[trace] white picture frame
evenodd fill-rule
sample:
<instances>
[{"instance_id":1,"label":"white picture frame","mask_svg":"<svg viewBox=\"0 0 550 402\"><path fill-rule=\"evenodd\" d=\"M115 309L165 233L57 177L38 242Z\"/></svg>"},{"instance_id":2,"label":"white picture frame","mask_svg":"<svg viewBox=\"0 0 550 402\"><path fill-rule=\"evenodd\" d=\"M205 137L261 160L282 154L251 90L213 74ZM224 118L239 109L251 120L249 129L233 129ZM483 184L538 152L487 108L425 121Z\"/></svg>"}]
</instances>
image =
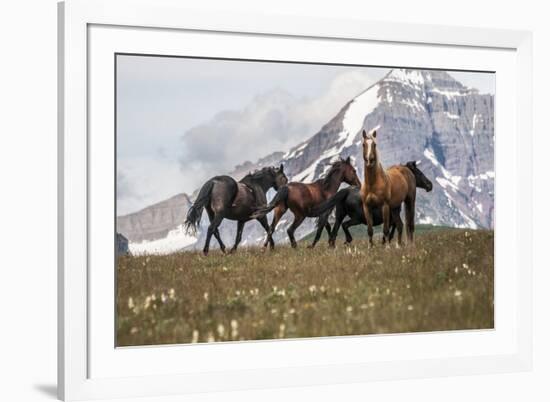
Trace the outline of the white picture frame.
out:
<instances>
[{"instance_id":1,"label":"white picture frame","mask_svg":"<svg viewBox=\"0 0 550 402\"><path fill-rule=\"evenodd\" d=\"M532 37L530 32L351 20L324 20L315 18L215 13L186 9L182 2L171 0L70 0L59 4L59 236L58 396L65 400L155 396L184 393L354 382L361 381L530 370L532 361L531 316L531 238L532 66ZM112 334L108 319L103 325L96 316L110 301L98 305L95 296L98 274L91 267L99 254L89 246L95 243L95 220L91 223L90 210L97 207L96 199L112 197L106 191L89 191L101 169L94 161L109 156L97 149L96 127L109 123L109 116L99 118L90 108L103 91L107 97L114 88L100 82L107 73L95 73L95 63L102 58L96 49L107 55L132 47L134 31L141 36L140 45L150 53L158 47L160 54L174 53L179 45L177 36L205 34L275 42L279 40L336 43L341 47L362 45L414 47L415 51L449 51L446 63L456 63L461 53L478 52L479 60L463 60L462 69L477 65L494 66L508 79L497 83L497 106L500 94L508 94L496 123L497 164L505 158L510 162L501 169L509 169L510 188L499 185L497 165L497 209L510 215L507 231L515 233L509 237L499 236L500 220L496 219L497 263L506 268L497 273L495 329L493 333L481 332L407 335L265 342L149 348L145 351L115 351L107 345ZM181 353L187 361L202 361L200 369L191 370L176 362L164 365L165 370L132 371L141 361L155 367L168 356ZM391 348L398 354L368 358L349 351ZM443 357L425 347L439 344L443 348L451 342L456 346L454 354ZM233 369L216 361L216 355L231 359L242 356ZM415 67L439 67L427 57L422 65L417 62ZM115 37L114 28L124 30L120 41ZM158 44L158 35L165 35L163 50ZM404 353L412 344L416 350L414 355ZM389 65L400 65L397 59L387 58ZM254 356L265 356L262 364L254 361ZM113 142L107 133L100 141ZM236 41L233 51L237 53L240 45ZM332 349L319 358L320 351ZM105 293L112 289L99 288ZM521 143L516 142L521 132Z\"/></svg>"}]
</instances>

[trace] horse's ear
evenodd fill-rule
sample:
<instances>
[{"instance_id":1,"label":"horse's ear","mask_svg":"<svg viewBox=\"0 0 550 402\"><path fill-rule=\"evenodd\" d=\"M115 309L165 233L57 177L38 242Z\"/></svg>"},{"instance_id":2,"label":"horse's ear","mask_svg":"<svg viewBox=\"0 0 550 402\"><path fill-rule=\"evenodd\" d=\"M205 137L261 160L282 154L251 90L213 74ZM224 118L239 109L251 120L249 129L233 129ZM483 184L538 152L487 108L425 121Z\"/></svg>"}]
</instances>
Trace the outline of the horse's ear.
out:
<instances>
[{"instance_id":1,"label":"horse's ear","mask_svg":"<svg viewBox=\"0 0 550 402\"><path fill-rule=\"evenodd\" d=\"M280 172L283 172L284 171L284 167L282 163L281 163L279 168Z\"/></svg>"},{"instance_id":2,"label":"horse's ear","mask_svg":"<svg viewBox=\"0 0 550 402\"><path fill-rule=\"evenodd\" d=\"M362 135L363 137L363 139L365 139L367 135L366 131L363 129Z\"/></svg>"},{"instance_id":3,"label":"horse's ear","mask_svg":"<svg viewBox=\"0 0 550 402\"><path fill-rule=\"evenodd\" d=\"M350 164L351 162L350 156L348 156L345 161L347 164Z\"/></svg>"},{"instance_id":4,"label":"horse's ear","mask_svg":"<svg viewBox=\"0 0 550 402\"><path fill-rule=\"evenodd\" d=\"M376 138L377 134L377 130L375 130L377 129L373 130L372 135L373 138Z\"/></svg>"}]
</instances>

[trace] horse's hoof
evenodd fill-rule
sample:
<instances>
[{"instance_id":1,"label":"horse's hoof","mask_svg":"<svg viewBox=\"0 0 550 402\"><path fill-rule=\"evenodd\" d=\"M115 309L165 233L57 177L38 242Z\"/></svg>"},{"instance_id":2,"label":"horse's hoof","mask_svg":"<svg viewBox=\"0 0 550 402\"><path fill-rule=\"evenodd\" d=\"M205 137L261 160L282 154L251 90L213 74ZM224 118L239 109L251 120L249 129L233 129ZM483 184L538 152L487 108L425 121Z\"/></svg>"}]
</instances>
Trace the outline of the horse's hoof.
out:
<instances>
[{"instance_id":1,"label":"horse's hoof","mask_svg":"<svg viewBox=\"0 0 550 402\"><path fill-rule=\"evenodd\" d=\"M307 246L308 249L312 249L316 246L312 244L311 244Z\"/></svg>"},{"instance_id":2,"label":"horse's hoof","mask_svg":"<svg viewBox=\"0 0 550 402\"><path fill-rule=\"evenodd\" d=\"M202 253L204 257L208 256L208 251L203 251L203 253Z\"/></svg>"}]
</instances>

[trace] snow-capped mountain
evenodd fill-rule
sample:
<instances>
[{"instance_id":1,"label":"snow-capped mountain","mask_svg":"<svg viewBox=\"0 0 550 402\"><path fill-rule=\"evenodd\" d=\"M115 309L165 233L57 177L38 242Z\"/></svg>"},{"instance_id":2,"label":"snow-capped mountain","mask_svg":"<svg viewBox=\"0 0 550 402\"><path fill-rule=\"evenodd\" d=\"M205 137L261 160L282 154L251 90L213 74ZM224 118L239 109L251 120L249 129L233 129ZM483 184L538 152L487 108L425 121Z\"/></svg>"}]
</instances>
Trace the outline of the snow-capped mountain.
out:
<instances>
[{"instance_id":1,"label":"snow-capped mountain","mask_svg":"<svg viewBox=\"0 0 550 402\"><path fill-rule=\"evenodd\" d=\"M493 162L494 148L494 97L463 85L444 71L394 69L378 82L365 90L345 105L318 133L284 153L276 152L261 159L255 164L248 162L238 167L230 174L237 178L256 168L284 163L286 175L293 181L311 182L322 176L336 158L351 156L355 162L359 177L363 177L361 137L362 128L368 130L378 126L377 137L381 161L385 168L411 160L421 160L420 168L435 185L431 194L419 189L417 200L417 222L471 228L493 228L494 180ZM242 244L259 244L264 237L264 232L258 223L249 223L245 228ZM170 215L179 218L171 222L167 221L164 236L183 222L188 205L179 205L180 210ZM236 226L235 222L223 221L221 232L225 242L231 244ZM287 213L280 224L276 240L286 239L286 232L280 229L290 223L293 214ZM308 219L296 233L300 237L310 232L314 226L314 219ZM197 241L182 242L181 247L202 247L205 230L201 230ZM131 249L135 237L122 229L126 226L119 224L119 231L129 237ZM126 222L127 216L118 218L117 222ZM132 215L139 215L147 209ZM133 229L140 230L135 224ZM214 239L213 246L218 246Z\"/></svg>"}]
</instances>

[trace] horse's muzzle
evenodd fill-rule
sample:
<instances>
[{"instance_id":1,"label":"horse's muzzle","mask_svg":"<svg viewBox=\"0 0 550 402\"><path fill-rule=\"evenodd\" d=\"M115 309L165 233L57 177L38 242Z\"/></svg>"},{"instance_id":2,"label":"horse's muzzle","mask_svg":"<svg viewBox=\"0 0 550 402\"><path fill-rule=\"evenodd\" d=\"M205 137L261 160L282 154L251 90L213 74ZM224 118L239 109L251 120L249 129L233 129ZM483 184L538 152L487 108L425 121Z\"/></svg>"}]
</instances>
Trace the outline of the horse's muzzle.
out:
<instances>
[{"instance_id":1,"label":"horse's muzzle","mask_svg":"<svg viewBox=\"0 0 550 402\"><path fill-rule=\"evenodd\" d=\"M369 167L369 168L374 166L375 164L375 160L373 159L364 159L365 163L366 166Z\"/></svg>"}]
</instances>

